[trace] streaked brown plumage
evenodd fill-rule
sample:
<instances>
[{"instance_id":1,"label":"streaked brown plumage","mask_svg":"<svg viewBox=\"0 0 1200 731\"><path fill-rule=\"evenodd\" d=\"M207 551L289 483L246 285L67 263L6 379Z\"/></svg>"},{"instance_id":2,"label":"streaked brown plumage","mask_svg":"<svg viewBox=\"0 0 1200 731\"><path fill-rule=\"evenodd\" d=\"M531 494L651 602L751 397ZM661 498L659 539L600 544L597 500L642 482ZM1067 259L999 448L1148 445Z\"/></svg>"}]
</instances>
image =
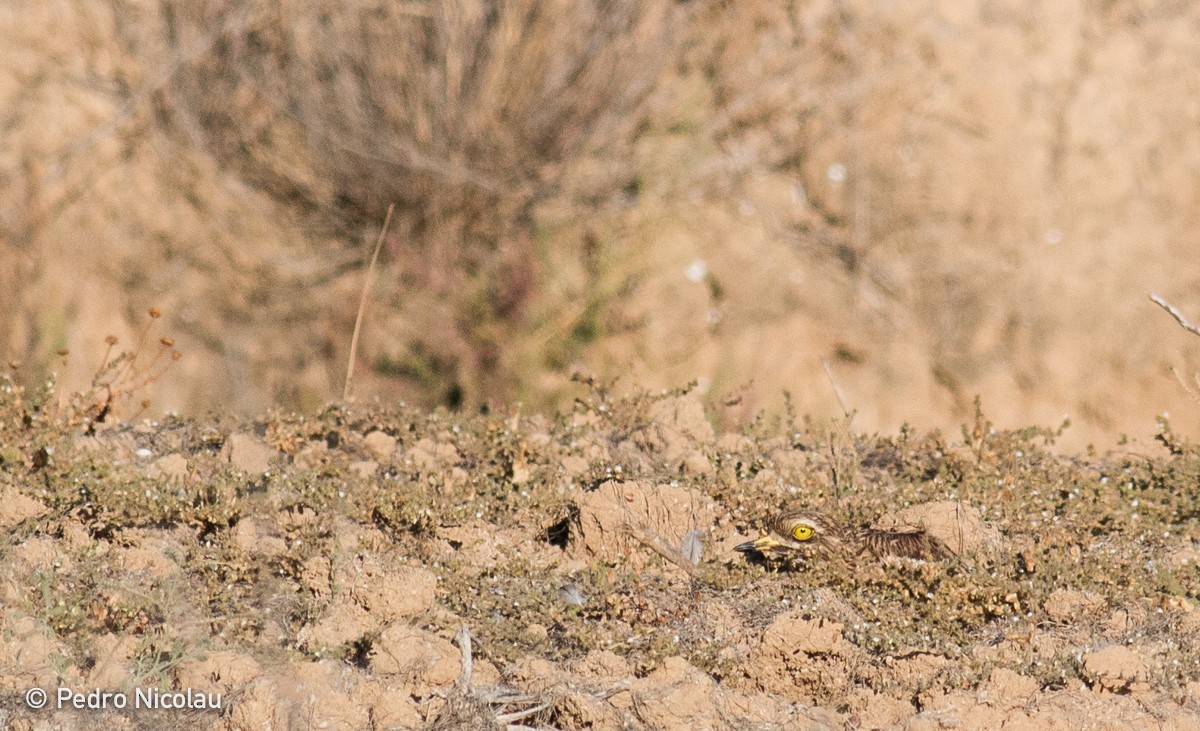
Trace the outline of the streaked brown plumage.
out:
<instances>
[{"instance_id":1,"label":"streaked brown plumage","mask_svg":"<svg viewBox=\"0 0 1200 731\"><path fill-rule=\"evenodd\" d=\"M738 545L735 550L745 553L756 552L769 556L798 560L810 558L837 558L850 559L867 552L877 558L891 556L939 560L953 555L944 543L923 529L884 530L872 528L857 530L848 529L828 516L816 511L793 511L773 517L768 522L768 533L755 540Z\"/></svg>"}]
</instances>

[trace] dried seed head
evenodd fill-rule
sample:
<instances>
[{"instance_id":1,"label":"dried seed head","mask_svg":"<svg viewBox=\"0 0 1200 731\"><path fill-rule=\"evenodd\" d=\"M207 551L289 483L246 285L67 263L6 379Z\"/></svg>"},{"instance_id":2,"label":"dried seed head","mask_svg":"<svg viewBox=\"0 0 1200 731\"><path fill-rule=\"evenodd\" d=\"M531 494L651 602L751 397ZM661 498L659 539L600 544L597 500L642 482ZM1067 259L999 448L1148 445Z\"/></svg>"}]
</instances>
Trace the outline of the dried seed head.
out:
<instances>
[{"instance_id":1,"label":"dried seed head","mask_svg":"<svg viewBox=\"0 0 1200 731\"><path fill-rule=\"evenodd\" d=\"M174 340L168 337L164 337L160 339L161 344L166 347L172 347L174 344Z\"/></svg>"},{"instance_id":2,"label":"dried seed head","mask_svg":"<svg viewBox=\"0 0 1200 731\"><path fill-rule=\"evenodd\" d=\"M153 307L149 309L149 314L151 318L156 319L161 316L161 311L157 307Z\"/></svg>"},{"instance_id":3,"label":"dried seed head","mask_svg":"<svg viewBox=\"0 0 1200 731\"><path fill-rule=\"evenodd\" d=\"M105 340L106 344L112 346L117 344L118 339L115 335L111 335L106 336Z\"/></svg>"},{"instance_id":4,"label":"dried seed head","mask_svg":"<svg viewBox=\"0 0 1200 731\"><path fill-rule=\"evenodd\" d=\"M182 354L180 351L176 350L172 352L171 357L173 361L177 361L181 358Z\"/></svg>"}]
</instances>

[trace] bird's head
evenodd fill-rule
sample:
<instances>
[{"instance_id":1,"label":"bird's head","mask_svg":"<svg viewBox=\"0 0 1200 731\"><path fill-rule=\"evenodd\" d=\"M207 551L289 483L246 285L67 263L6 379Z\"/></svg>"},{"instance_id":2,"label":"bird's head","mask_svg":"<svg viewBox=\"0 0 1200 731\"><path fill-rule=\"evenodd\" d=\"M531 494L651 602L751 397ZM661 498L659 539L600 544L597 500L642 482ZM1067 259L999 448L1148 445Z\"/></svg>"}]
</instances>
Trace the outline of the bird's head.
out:
<instances>
[{"instance_id":1,"label":"bird's head","mask_svg":"<svg viewBox=\"0 0 1200 731\"><path fill-rule=\"evenodd\" d=\"M810 512L790 512L772 519L769 524L769 531L754 541L746 542L735 547L736 551L747 553L755 552L768 556L788 558L802 558L836 551L843 546L843 537L837 524L825 516Z\"/></svg>"}]
</instances>

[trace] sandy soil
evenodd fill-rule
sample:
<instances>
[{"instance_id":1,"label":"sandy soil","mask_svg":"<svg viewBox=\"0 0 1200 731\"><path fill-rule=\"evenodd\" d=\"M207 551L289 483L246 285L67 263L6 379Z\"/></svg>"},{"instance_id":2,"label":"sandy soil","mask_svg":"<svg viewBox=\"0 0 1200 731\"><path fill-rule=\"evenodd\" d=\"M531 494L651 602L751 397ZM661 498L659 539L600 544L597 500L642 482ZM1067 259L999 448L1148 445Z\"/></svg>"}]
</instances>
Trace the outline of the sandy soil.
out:
<instances>
[{"instance_id":1,"label":"sandy soil","mask_svg":"<svg viewBox=\"0 0 1200 731\"><path fill-rule=\"evenodd\" d=\"M360 46L317 43L329 29L367 28L389 44L427 19L424 2L380 5L366 22L341 3L124 3L61 0L0 6L0 350L8 364L0 401L0 724L12 729L385 729L1200 728L1200 450L1188 439L1200 422L1200 344L1145 298L1155 289L1200 321L1197 194L1200 5L1186 3L816 2L661 2L686 21L657 58L653 22L616 54L630 71L650 67L647 95L634 109L596 108L609 142L555 158L527 157L483 117L426 118L414 153L387 160L392 106L365 119L383 137L349 155L338 116L300 102L364 96L368 79L407 79L392 54L347 61ZM950 554L935 561L859 556L779 563L733 550L788 508L819 509L847 527L924 531ZM29 689L221 694L220 709L29 709ZM356 401L339 405L367 256L393 194L409 190L384 241L357 358ZM429 173L526 171L527 178L476 198L397 166L397 158ZM343 76L286 100L266 69L322 67L341 53ZM529 58L575 31L568 23L516 44ZM501 83L523 69L479 61ZM435 68L467 68L430 51ZM485 84L476 98L511 99Z\"/></svg>"},{"instance_id":2,"label":"sandy soil","mask_svg":"<svg viewBox=\"0 0 1200 731\"><path fill-rule=\"evenodd\" d=\"M765 418L719 434L696 396L676 393L622 397L582 387L576 407L557 416L510 414L469 417L404 409L330 408L311 418L279 413L254 421L174 421L105 428L90 436L53 422L10 394L0 410L0 523L7 535L0 557L1 713L6 728L367 729L1200 728L1200 531L1194 482L1200 451L1166 434L1162 444L1077 460L1052 455L1049 432L1000 433L981 420L958 442L935 435L879 439L853 435L840 424L806 426ZM735 552L778 509L817 506L846 524L925 530L951 549L946 560L873 559L773 563ZM219 711L30 711L23 695L31 687L222 694Z\"/></svg>"},{"instance_id":3,"label":"sandy soil","mask_svg":"<svg viewBox=\"0 0 1200 731\"><path fill-rule=\"evenodd\" d=\"M996 422L1011 429L1073 421L1061 444L1080 449L1153 432L1155 415L1170 411L1178 428L1195 434L1200 412L1170 371L1191 382L1200 346L1145 298L1156 289L1199 320L1196 183L1200 75L1193 58L1200 8L1191 4L1059 2L1050 7L993 2L783 3L765 1L706 5L679 57L664 73L649 116L621 146L565 165L562 186L529 212L529 287L518 317L482 325L451 290L472 288L450 271L421 271L437 253L396 235L385 248L360 352L360 393L434 406L458 398L552 409L570 404L569 376L578 369L658 388L697 380L716 395L741 394L746 414L777 405L786 389L803 412L833 416L841 411L819 359L827 356L861 429L893 431L905 423L949 430L970 417L976 393ZM183 81L217 66L204 37L183 39L183 63L168 48L161 9L64 0L0 12L0 135L0 252L15 265L0 272L2 352L25 363L23 382L32 386L57 367L71 388L85 388L110 332L130 343L148 306L161 306L186 358L156 392L152 413L234 409L251 416L277 403L310 411L340 393L366 253L383 219L383 210L335 236L306 216L294 199L256 184L256 173L293 169L320 188L325 160L305 158L296 133L266 98L257 107L232 92L215 102L247 105L240 128L258 129L275 147L232 153L192 122L161 124L203 88ZM73 353L64 367L54 353L62 347Z\"/></svg>"}]
</instances>

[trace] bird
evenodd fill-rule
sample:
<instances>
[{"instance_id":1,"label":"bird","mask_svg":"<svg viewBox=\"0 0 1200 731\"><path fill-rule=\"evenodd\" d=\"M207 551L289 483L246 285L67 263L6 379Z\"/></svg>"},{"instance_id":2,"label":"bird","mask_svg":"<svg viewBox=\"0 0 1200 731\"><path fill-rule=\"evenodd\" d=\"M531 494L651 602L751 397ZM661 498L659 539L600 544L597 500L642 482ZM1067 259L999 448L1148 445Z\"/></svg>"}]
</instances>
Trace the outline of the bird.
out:
<instances>
[{"instance_id":1,"label":"bird","mask_svg":"<svg viewBox=\"0 0 1200 731\"><path fill-rule=\"evenodd\" d=\"M812 510L789 511L772 517L767 522L768 531L757 539L737 545L734 550L743 553L758 553L768 557L795 561L837 559L847 560L868 553L876 558L895 557L941 560L952 556L953 552L940 540L922 528L891 529L864 528L856 530L842 525L826 514Z\"/></svg>"}]
</instances>

